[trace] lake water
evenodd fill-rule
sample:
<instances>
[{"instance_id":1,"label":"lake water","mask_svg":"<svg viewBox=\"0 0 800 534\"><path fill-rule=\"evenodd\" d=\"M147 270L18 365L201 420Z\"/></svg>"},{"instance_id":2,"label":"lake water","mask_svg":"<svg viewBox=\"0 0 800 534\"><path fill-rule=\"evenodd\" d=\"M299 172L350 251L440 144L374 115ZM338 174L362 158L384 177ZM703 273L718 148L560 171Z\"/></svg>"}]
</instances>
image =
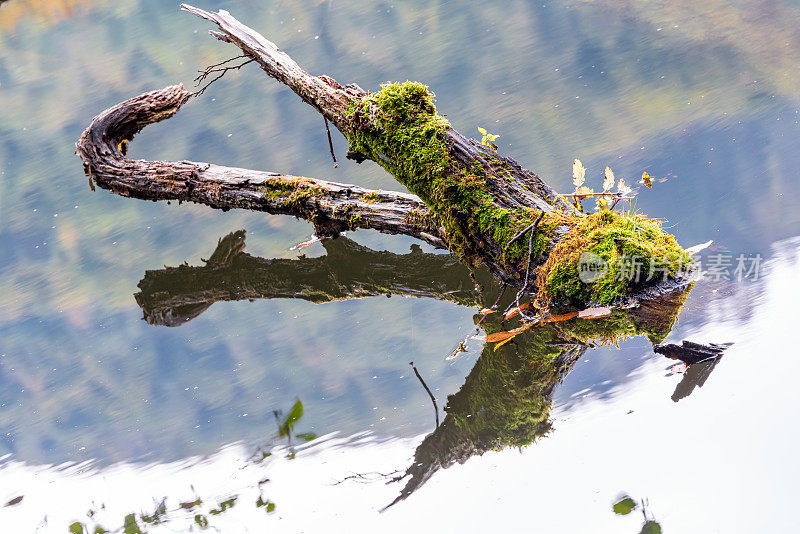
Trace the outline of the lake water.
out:
<instances>
[{"instance_id":1,"label":"lake water","mask_svg":"<svg viewBox=\"0 0 800 534\"><path fill-rule=\"evenodd\" d=\"M432 403L408 362L414 363L442 407L458 392L448 412L472 416L456 403L487 376L477 362L492 354L476 339L453 361L445 357L474 329L473 316L497 296L492 283L477 293L456 261L412 239L363 231L297 252L289 249L311 235L311 225L293 218L128 199L90 188L74 149L77 138L99 111L139 93L177 83L191 84L197 69L238 54L206 33L210 25L161 0L0 1L0 522L15 532L66 532L74 521L115 531L170 532L219 528L223 532L442 531L640 532L646 520L657 521L665 532L795 531L800 523L792 509L800 493L798 360L794 356L800 258L800 4L775 0L636 2L390 2L330 0L197 2L204 9L225 9L275 42L310 72L375 90L382 81L422 80L436 93L439 110L465 135L479 137L478 126L500 135L499 147L562 192L571 188L571 159L582 158L590 185L599 186L605 164L631 183L647 170L655 184L637 196L636 209L660 218L683 246L714 240L706 255L732 257L731 280L708 278L696 284L668 341L735 342L716 366L678 370L642 336L586 350L549 400L541 391L525 401L544 403L544 425L532 444L464 455L386 511L409 479L391 482L418 461L414 453L434 426ZM292 93L251 65L220 80L169 121L149 127L131 144L129 158L205 161L403 190L376 164L345 161L346 140L336 132L333 141L341 165L333 169L322 118ZM223 236L243 229L255 277L279 273L307 298L287 298L279 291L258 299L218 302L172 327L148 324L134 294L146 293L145 272L183 264L202 266ZM339 298L373 277L396 295L319 302L321 291ZM304 411L293 430L319 437L308 442L279 436L278 425L300 400ZM734 269L737 256L762 259L757 272L737 279ZM394 272L438 281L439 288L399 286ZM614 514L611 506L628 494L638 503L632 514ZM320 282L303 287L304 271Z\"/></svg>"}]
</instances>

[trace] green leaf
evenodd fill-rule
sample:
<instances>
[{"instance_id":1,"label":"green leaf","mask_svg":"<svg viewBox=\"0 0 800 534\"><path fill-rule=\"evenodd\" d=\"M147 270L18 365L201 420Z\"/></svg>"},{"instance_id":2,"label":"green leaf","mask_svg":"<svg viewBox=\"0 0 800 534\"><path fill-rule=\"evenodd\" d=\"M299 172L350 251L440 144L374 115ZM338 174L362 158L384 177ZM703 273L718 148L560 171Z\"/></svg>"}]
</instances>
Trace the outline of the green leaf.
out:
<instances>
[{"instance_id":1,"label":"green leaf","mask_svg":"<svg viewBox=\"0 0 800 534\"><path fill-rule=\"evenodd\" d=\"M637 507L637 503L630 497L626 497L621 500L613 505L613 509L614 513L621 515L627 515Z\"/></svg>"},{"instance_id":2,"label":"green leaf","mask_svg":"<svg viewBox=\"0 0 800 534\"><path fill-rule=\"evenodd\" d=\"M266 513L270 513L274 511L276 506L275 503L271 502L272 501L266 500L266 501L260 496L256 503L257 508L258 507L266 507Z\"/></svg>"},{"instance_id":3,"label":"green leaf","mask_svg":"<svg viewBox=\"0 0 800 534\"><path fill-rule=\"evenodd\" d=\"M202 528L204 529L208 527L208 521L206 517L200 514L196 514L194 518L196 524L197 524Z\"/></svg>"},{"instance_id":4,"label":"green leaf","mask_svg":"<svg viewBox=\"0 0 800 534\"><path fill-rule=\"evenodd\" d=\"M138 525L136 521L135 514L131 513L126 516L124 520L124 534L143 534Z\"/></svg>"},{"instance_id":5,"label":"green leaf","mask_svg":"<svg viewBox=\"0 0 800 534\"><path fill-rule=\"evenodd\" d=\"M311 432L307 432L307 433L296 434L298 435L296 437L307 442L313 440L317 438L316 434Z\"/></svg>"},{"instance_id":6,"label":"green leaf","mask_svg":"<svg viewBox=\"0 0 800 534\"><path fill-rule=\"evenodd\" d=\"M83 534L84 532L84 526L82 523L78 522L74 522L69 526L69 530L70 534Z\"/></svg>"},{"instance_id":7,"label":"green leaf","mask_svg":"<svg viewBox=\"0 0 800 534\"><path fill-rule=\"evenodd\" d=\"M653 520L648 520L643 526L639 534L662 534L662 530L660 524Z\"/></svg>"},{"instance_id":8,"label":"green leaf","mask_svg":"<svg viewBox=\"0 0 800 534\"><path fill-rule=\"evenodd\" d=\"M288 435L291 430L293 429L293 425L302 417L303 413L303 407L302 402L298 400L287 415L282 424L280 430L280 435L283 436Z\"/></svg>"}]
</instances>

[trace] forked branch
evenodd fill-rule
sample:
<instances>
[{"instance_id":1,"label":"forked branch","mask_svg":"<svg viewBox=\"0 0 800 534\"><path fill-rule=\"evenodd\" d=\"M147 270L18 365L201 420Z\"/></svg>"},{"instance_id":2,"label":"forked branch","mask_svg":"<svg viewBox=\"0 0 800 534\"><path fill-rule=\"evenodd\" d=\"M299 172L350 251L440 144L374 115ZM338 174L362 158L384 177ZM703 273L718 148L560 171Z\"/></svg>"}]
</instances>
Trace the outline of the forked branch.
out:
<instances>
[{"instance_id":1,"label":"forked branch","mask_svg":"<svg viewBox=\"0 0 800 534\"><path fill-rule=\"evenodd\" d=\"M403 234L418 238L440 248L446 248L425 204L415 196L407 193L371 190L356 186L303 177L188 161L170 162L127 159L124 154L126 143L147 125L172 117L192 95L181 86L171 86L163 89L142 94L106 110L96 117L77 143L77 152L83 160L85 171L97 185L123 196L149 200L168 200L189 201L224 210L239 208L298 217L313 222L317 236L334 235L348 229L368 228L391 234Z\"/></svg>"}]
</instances>

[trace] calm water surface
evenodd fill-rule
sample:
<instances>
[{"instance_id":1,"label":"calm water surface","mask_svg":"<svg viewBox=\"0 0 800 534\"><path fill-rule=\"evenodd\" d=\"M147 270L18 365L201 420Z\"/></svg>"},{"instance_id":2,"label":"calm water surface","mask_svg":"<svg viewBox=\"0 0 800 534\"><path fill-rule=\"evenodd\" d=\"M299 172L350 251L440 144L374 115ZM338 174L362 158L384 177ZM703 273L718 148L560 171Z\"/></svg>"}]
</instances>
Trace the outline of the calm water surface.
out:
<instances>
[{"instance_id":1,"label":"calm water surface","mask_svg":"<svg viewBox=\"0 0 800 534\"><path fill-rule=\"evenodd\" d=\"M414 452L434 426L431 402L408 364L413 360L442 405L449 396L483 383L478 340L454 361L445 358L472 329L474 313L497 295L490 283L479 293L452 259L410 239L363 231L297 252L288 249L311 234L311 225L291 218L127 199L89 188L73 145L94 114L128 97L175 83L191 84L197 69L236 54L207 35L208 24L161 0L0 1L0 505L22 495L21 503L0 508L0 520L20 532L65 532L74 521L122 532L127 515L158 517L150 532L202 530L197 514L224 532L408 530L459 532L507 528L555 532L639 532L647 516L669 532L794 531L800 524L792 508L800 492L797 367L794 351L800 235L800 5L789 1L553 2L197 1L205 9L225 9L287 50L305 69L373 90L384 81L418 80L429 84L455 129L475 137L478 125L500 135L499 147L563 192L571 187L571 160L580 156L598 186L605 164L632 183L646 169L656 184L638 196L637 209L663 219L684 247L714 239L713 253L764 257L758 279L698 282L668 339L736 343L716 367L676 372L643 336L585 351L556 391L548 417L545 394L525 399L545 406L536 444L465 456L385 512L407 481L385 484L417 462ZM205 161L323 178L385 189L403 189L377 165L345 161L333 169L322 119L293 94L251 66L218 82L169 121L147 128L131 146L131 157ZM283 280L299 299L280 288L260 299L218 302L207 308L174 310L175 326L149 325L139 304L148 291L144 273L182 264L201 266L224 236L244 228L252 276ZM320 436L306 443L278 436L277 425L300 400L304 411L293 430ZM614 515L612 505L625 493L641 504L630 515ZM364 294L396 293L353 300L337 300L360 287ZM333 142L342 161L347 141L336 133ZM197 291L166 280L176 293ZM454 400L448 411L467 416Z\"/></svg>"}]
</instances>

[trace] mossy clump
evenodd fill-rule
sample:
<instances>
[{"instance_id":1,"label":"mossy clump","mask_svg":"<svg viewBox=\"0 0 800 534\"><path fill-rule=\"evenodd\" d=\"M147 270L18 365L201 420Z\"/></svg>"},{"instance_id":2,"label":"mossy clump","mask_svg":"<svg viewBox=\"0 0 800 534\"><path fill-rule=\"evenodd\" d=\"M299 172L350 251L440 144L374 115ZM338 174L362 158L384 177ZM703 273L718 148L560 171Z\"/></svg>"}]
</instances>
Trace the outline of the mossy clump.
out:
<instances>
[{"instance_id":1,"label":"mossy clump","mask_svg":"<svg viewBox=\"0 0 800 534\"><path fill-rule=\"evenodd\" d=\"M468 264L473 265L480 263L482 236L489 236L504 253L500 259L509 271L519 271L525 266L520 263L528 249L528 238L520 239L505 251L506 245L515 234L528 226L536 219L540 212L531 208L504 209L496 205L489 191L484 170L477 165L470 169L454 164L449 155L445 134L450 125L447 119L437 113L433 94L421 83L407 81L402 83L383 84L381 91L368 95L360 102L352 106L350 112L354 127L348 135L352 150L378 163L427 204L439 223L444 229L449 248ZM547 242L547 232L556 227L548 213L537 228L533 254L542 254ZM476 235L471 233L476 228Z\"/></svg>"},{"instance_id":2,"label":"mossy clump","mask_svg":"<svg viewBox=\"0 0 800 534\"><path fill-rule=\"evenodd\" d=\"M542 215L533 237L531 263L540 264L550 241L558 242L537 272L538 300L544 303L559 302L583 305L590 303L608 304L618 300L642 283L629 280L622 276L618 260L624 257L639 258L639 280L647 282L652 265L666 266L668 276L674 276L683 264L689 264L689 258L673 237L663 232L659 222L638 214L613 212L606 209L591 215L572 215L556 209L543 214L537 209L525 207L506 208L498 206L491 194L486 171L477 163L468 168L451 160L445 133L450 125L446 118L437 113L433 95L424 84L407 81L402 83L384 84L380 92L369 94L350 108L352 128L347 134L352 151L378 163L424 201L443 230L449 248L469 265L474 266L491 256L511 277L523 276L528 262L529 234L510 243L515 236ZM603 258L610 266L604 276L591 284L582 283L578 275L578 259L583 252L591 252ZM566 227L572 230L554 241L554 233Z\"/></svg>"},{"instance_id":3,"label":"mossy clump","mask_svg":"<svg viewBox=\"0 0 800 534\"><path fill-rule=\"evenodd\" d=\"M537 299L541 304L560 303L582 305L589 304L610 304L618 301L638 288L666 277L676 277L693 263L690 256L680 247L673 236L664 232L660 222L637 213L604 210L590 215L570 217L566 225L570 227L569 233L561 238L551 252L546 262L536 269L536 282L539 292ZM603 259L607 267L602 276L590 283L583 282L579 272L581 256L585 253L592 253Z\"/></svg>"}]
</instances>

